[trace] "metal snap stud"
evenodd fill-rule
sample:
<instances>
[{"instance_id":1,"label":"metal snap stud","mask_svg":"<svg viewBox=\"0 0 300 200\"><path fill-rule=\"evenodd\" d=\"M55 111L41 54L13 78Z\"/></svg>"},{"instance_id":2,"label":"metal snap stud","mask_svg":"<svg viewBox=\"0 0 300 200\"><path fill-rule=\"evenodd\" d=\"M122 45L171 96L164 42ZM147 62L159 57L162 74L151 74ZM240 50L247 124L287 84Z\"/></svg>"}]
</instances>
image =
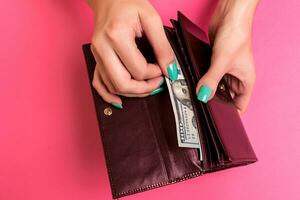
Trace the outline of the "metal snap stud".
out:
<instances>
[{"instance_id":1,"label":"metal snap stud","mask_svg":"<svg viewBox=\"0 0 300 200\"><path fill-rule=\"evenodd\" d=\"M112 109L108 107L104 109L104 114L108 116L112 115Z\"/></svg>"}]
</instances>

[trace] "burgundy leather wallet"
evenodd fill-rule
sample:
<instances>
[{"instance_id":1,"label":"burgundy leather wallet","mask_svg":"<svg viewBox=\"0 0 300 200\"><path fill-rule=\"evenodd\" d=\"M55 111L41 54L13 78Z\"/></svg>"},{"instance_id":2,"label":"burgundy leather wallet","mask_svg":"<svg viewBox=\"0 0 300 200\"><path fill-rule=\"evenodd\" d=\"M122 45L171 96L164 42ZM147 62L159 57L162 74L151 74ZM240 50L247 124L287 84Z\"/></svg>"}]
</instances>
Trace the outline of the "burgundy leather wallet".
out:
<instances>
[{"instance_id":1,"label":"burgundy leather wallet","mask_svg":"<svg viewBox=\"0 0 300 200\"><path fill-rule=\"evenodd\" d=\"M199 28L179 12L177 21L171 20L173 27L164 27L167 37L180 64L189 89L193 107L196 112L196 119L202 152L202 162L199 158L198 149L178 147L175 120L171 102L167 89L163 92L156 95L143 98L131 98L121 97L124 109L116 109L102 99L91 85L107 166L113 198L117 198L174 183L219 170L248 164L258 161L249 141L239 115L234 105L226 84L223 79L219 85L215 97L205 104L198 101L194 92L197 82L210 66L211 48L207 35ZM137 39L138 46L148 62L155 63L155 56L146 38ZM90 81L92 81L94 68L96 63L90 49L90 44L85 44L83 48L88 70Z\"/></svg>"}]
</instances>

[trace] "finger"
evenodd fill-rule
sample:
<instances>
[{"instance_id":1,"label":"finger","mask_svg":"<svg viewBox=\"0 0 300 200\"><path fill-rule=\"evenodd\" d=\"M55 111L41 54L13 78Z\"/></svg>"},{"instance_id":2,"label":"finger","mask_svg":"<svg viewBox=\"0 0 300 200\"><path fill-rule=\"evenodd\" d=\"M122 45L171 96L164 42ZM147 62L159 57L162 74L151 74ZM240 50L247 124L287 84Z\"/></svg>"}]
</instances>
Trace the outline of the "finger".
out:
<instances>
[{"instance_id":1,"label":"finger","mask_svg":"<svg viewBox=\"0 0 300 200\"><path fill-rule=\"evenodd\" d=\"M118 31L115 31L107 35L112 45L114 50L126 68L135 80L143 80L153 78L161 75L161 71L160 67L156 64L152 64L148 63L147 62L145 58L137 47L135 40L136 35L134 31L126 31L122 30Z\"/></svg>"},{"instance_id":2,"label":"finger","mask_svg":"<svg viewBox=\"0 0 300 200\"><path fill-rule=\"evenodd\" d=\"M115 91L113 86L111 82L107 76L106 73L104 65L102 61L102 60L97 52L95 47L93 46L95 45L91 45L91 50L93 54L96 61L96 65L95 70L97 70L99 74L101 80L105 85L107 88L109 92L114 93L114 91Z\"/></svg>"},{"instance_id":3,"label":"finger","mask_svg":"<svg viewBox=\"0 0 300 200\"><path fill-rule=\"evenodd\" d=\"M239 87L240 83L241 83L239 79L238 79L234 76L229 74L225 74L223 77L228 86L230 86L229 88L229 92L232 99L234 99L236 95L237 95L241 92L238 91L241 91Z\"/></svg>"},{"instance_id":4,"label":"finger","mask_svg":"<svg viewBox=\"0 0 300 200\"><path fill-rule=\"evenodd\" d=\"M149 96L155 95L164 91L165 91L165 88L164 87L160 87L158 88L153 91L149 93L135 94L122 94L122 96L131 97L145 97L151 95Z\"/></svg>"},{"instance_id":5,"label":"finger","mask_svg":"<svg viewBox=\"0 0 300 200\"><path fill-rule=\"evenodd\" d=\"M150 93L140 93L142 94L136 93L131 94L129 93L122 93L124 94L116 92L116 90L113 86L111 82L108 78L105 72L106 71L101 70L101 71L99 70L100 77L103 82L107 88L110 93L124 96L129 97L144 97L152 94L153 93L158 93L157 89L153 91ZM164 81L163 77L161 80L160 78L161 82L160 85L162 85ZM154 77L157 78L159 77ZM159 87L158 89L160 89Z\"/></svg>"},{"instance_id":6,"label":"finger","mask_svg":"<svg viewBox=\"0 0 300 200\"><path fill-rule=\"evenodd\" d=\"M138 81L133 79L116 54L112 48L104 42L101 46L97 51L100 56L104 66L105 66L107 76L110 80L115 89L116 92L122 94L135 94L148 93L156 89L161 85L163 81L163 77L158 77L144 81Z\"/></svg>"},{"instance_id":7,"label":"finger","mask_svg":"<svg viewBox=\"0 0 300 200\"><path fill-rule=\"evenodd\" d=\"M104 83L108 89L110 93L124 96L129 97L144 97L150 95L156 94L159 93L162 88L160 87L158 89L154 80L154 85L157 89L154 90L154 91L142 93L121 93L116 91L116 90L111 83L107 77L108 76L104 73L100 73L100 77L101 77ZM164 82L164 79L159 77L155 77L160 79L160 85L158 86L161 86ZM151 82L149 79L147 83L149 83Z\"/></svg>"},{"instance_id":8,"label":"finger","mask_svg":"<svg viewBox=\"0 0 300 200\"><path fill-rule=\"evenodd\" d=\"M115 94L115 92L116 94L115 89L112 84L110 80L107 76L105 69L106 68L104 68L102 63L100 64L97 63L96 68L99 74L100 78L110 93Z\"/></svg>"},{"instance_id":9,"label":"finger","mask_svg":"<svg viewBox=\"0 0 300 200\"><path fill-rule=\"evenodd\" d=\"M103 63L94 46L95 45L91 45L91 50L93 54L96 61L96 65L94 73L94 77L98 79L105 85L109 92L113 93L114 89L111 83L107 77L105 72L105 68L103 67ZM97 73L97 78L95 75L95 73Z\"/></svg>"},{"instance_id":10,"label":"finger","mask_svg":"<svg viewBox=\"0 0 300 200\"><path fill-rule=\"evenodd\" d=\"M148 63L147 66L147 71L145 75L144 80L151 79L162 76L162 72L160 68L157 64Z\"/></svg>"},{"instance_id":11,"label":"finger","mask_svg":"<svg viewBox=\"0 0 300 200\"><path fill-rule=\"evenodd\" d=\"M118 108L123 108L122 106L122 102L120 98L116 95L112 94L108 92L100 77L98 72L95 70L92 84L94 88L95 88L98 93L103 99L105 101L112 104L114 106Z\"/></svg>"},{"instance_id":12,"label":"finger","mask_svg":"<svg viewBox=\"0 0 300 200\"><path fill-rule=\"evenodd\" d=\"M129 97L135 97L140 98L144 97L149 96L149 93L144 93L142 94L122 94L122 96Z\"/></svg>"},{"instance_id":13,"label":"finger","mask_svg":"<svg viewBox=\"0 0 300 200\"><path fill-rule=\"evenodd\" d=\"M103 67L103 62L102 64L101 58L98 57L98 62L96 66L96 69L94 73L96 73L100 76L99 77L95 77L95 80L99 80L100 78L100 83L102 83L103 82L106 87L106 88L103 89L110 88L109 91L109 92L113 94L117 94L128 97L145 97L151 95L157 94L165 90L163 89L165 88L160 87L149 93L133 94L125 93L127 94L116 93L115 90L107 76ZM161 84L162 84L164 79L161 79Z\"/></svg>"},{"instance_id":14,"label":"finger","mask_svg":"<svg viewBox=\"0 0 300 200\"><path fill-rule=\"evenodd\" d=\"M246 110L250 101L251 96L253 89L253 85L251 83L247 83L244 88L245 88L243 93L239 95L235 96L234 100L235 104L235 105L239 111L240 113L244 113Z\"/></svg>"},{"instance_id":15,"label":"finger","mask_svg":"<svg viewBox=\"0 0 300 200\"><path fill-rule=\"evenodd\" d=\"M115 90L111 82L107 76L106 74L106 70L102 61L102 60L95 49L94 45L91 45L91 50L94 56L96 61L96 65L95 70L97 70L101 79L102 83L103 82L110 93L115 93Z\"/></svg>"},{"instance_id":16,"label":"finger","mask_svg":"<svg viewBox=\"0 0 300 200\"><path fill-rule=\"evenodd\" d=\"M177 80L178 76L178 71L174 58L174 54L166 36L163 26L163 24L159 16L153 8L153 10L146 12L147 11L138 14L140 14L140 19L142 28L150 43L153 49L156 56L157 61L164 75L168 77L172 80Z\"/></svg>"},{"instance_id":17,"label":"finger","mask_svg":"<svg viewBox=\"0 0 300 200\"><path fill-rule=\"evenodd\" d=\"M149 93L134 94L126 93L125 94L119 93L116 92L111 83L107 77L107 76L104 70L101 66L101 65L97 63L95 72L93 73L98 73L100 77L100 79L104 84L110 93L124 96L129 97L145 97L150 95L154 95L159 93L165 90L164 89L163 87L160 87ZM164 80L163 78L162 80Z\"/></svg>"},{"instance_id":18,"label":"finger","mask_svg":"<svg viewBox=\"0 0 300 200\"><path fill-rule=\"evenodd\" d=\"M210 99L214 96L218 85L221 79L224 75L225 73L223 65L218 64L220 63L214 62L216 63L212 63L212 64L207 72L199 81L196 88L197 98L200 101L207 103L209 99Z\"/></svg>"},{"instance_id":19,"label":"finger","mask_svg":"<svg viewBox=\"0 0 300 200\"><path fill-rule=\"evenodd\" d=\"M121 89L120 93L123 94L139 94L150 93L159 88L164 82L164 78L160 76L161 77L158 77L144 81L137 81L133 79L129 80L123 87L124 88L118 88Z\"/></svg>"},{"instance_id":20,"label":"finger","mask_svg":"<svg viewBox=\"0 0 300 200\"><path fill-rule=\"evenodd\" d=\"M99 72L99 75L102 81L106 87L108 91L109 92L113 94L116 94L116 91L111 82L108 78L105 72L106 71L101 71L103 72Z\"/></svg>"},{"instance_id":21,"label":"finger","mask_svg":"<svg viewBox=\"0 0 300 200\"><path fill-rule=\"evenodd\" d=\"M126 93L124 94L120 94L120 95L128 97L145 97L150 95L150 96L158 94L166 90L165 89L165 88L161 86L161 87L158 88L148 93L134 94L130 94Z\"/></svg>"}]
</instances>

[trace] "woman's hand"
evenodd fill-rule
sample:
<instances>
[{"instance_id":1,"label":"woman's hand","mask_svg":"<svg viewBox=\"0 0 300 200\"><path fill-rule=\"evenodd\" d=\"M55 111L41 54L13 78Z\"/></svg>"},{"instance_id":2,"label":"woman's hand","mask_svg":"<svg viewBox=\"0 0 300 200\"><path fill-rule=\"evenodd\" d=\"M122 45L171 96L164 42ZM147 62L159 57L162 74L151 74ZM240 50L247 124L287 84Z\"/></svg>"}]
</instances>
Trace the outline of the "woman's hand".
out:
<instances>
[{"instance_id":1,"label":"woman's hand","mask_svg":"<svg viewBox=\"0 0 300 200\"><path fill-rule=\"evenodd\" d=\"M208 71L201 79L198 83L196 90L198 99L205 103L214 96L218 84L221 78L225 75L225 79L228 85L235 104L240 113L245 111L249 102L255 80L255 67L253 59L251 44L251 39L252 19L258 0L249 1L229 0L224 0L219 2L211 21L209 29L209 33L210 39L213 45L213 51L211 65Z\"/></svg>"},{"instance_id":2,"label":"woman's hand","mask_svg":"<svg viewBox=\"0 0 300 200\"><path fill-rule=\"evenodd\" d=\"M119 108L122 108L122 101L118 95L130 97L142 97L158 93L163 89L160 87L164 80L162 74L166 75L172 79L177 79L177 69L173 62L173 52L164 32L162 21L157 13L150 3L146 0L90 0L90 4L95 14L95 26L91 48L97 63L94 74L93 85L101 97L106 101ZM154 50L158 64L149 64L136 46L135 39L142 36L145 34Z\"/></svg>"}]
</instances>

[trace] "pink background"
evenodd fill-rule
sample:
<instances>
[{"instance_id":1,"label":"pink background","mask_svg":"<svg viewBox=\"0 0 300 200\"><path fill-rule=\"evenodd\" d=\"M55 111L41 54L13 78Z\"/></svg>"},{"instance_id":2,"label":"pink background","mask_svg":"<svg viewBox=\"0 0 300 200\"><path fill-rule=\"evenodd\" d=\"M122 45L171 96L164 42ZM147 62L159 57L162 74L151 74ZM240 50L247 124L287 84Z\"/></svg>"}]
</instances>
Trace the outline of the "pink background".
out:
<instances>
[{"instance_id":1,"label":"pink background","mask_svg":"<svg viewBox=\"0 0 300 200\"><path fill-rule=\"evenodd\" d=\"M0 16L0 143L0 200L26 200L53 199L59 200L112 199L91 95L84 61L81 50L81 44L90 41L93 25L91 12L83 0L28 0L1 1ZM254 51L257 68L257 82L250 106L243 118L248 134L259 159L257 163L252 165L220 172L124 198L128 200L199 199L217 200L222 199L234 200L247 199L265 200L270 199L300 199L300 92L299 88L300 80L300 4L299 0L282 1L278 0L263 0L258 8L254 24ZM199 25L205 27L212 6L209 0L187 0L183 1L165 0L152 1L165 21L171 17L175 18L176 10L181 10Z\"/></svg>"}]
</instances>

